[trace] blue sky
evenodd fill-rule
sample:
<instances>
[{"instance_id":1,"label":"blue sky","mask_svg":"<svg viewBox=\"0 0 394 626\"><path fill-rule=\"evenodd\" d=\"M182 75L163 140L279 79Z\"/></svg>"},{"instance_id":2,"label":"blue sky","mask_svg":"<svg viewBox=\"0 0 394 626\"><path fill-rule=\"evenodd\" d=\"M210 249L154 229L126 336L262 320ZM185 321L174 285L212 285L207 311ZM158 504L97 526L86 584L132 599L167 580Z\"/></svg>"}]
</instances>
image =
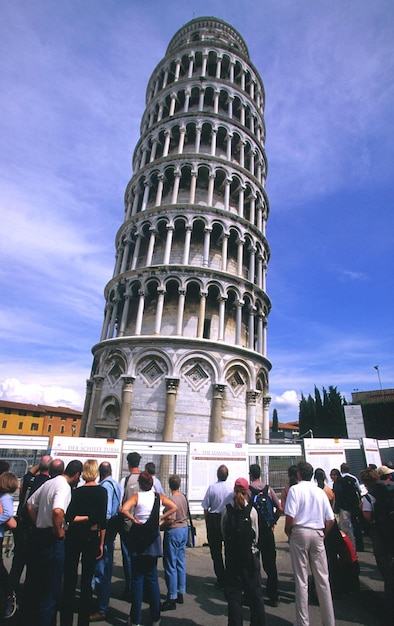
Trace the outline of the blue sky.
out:
<instances>
[{"instance_id":1,"label":"blue sky","mask_svg":"<svg viewBox=\"0 0 394 626\"><path fill-rule=\"evenodd\" d=\"M268 356L274 365L270 376L271 410L277 408L280 422L297 419L300 394L313 393L314 386L334 385L350 400L352 391L379 388L375 365L379 365L383 387L394 387L393 320L394 221L393 217L394 111L394 5L391 0L274 0L200 0L194 5L176 0L56 0L1 0L0 5L0 285L0 399L82 407L92 361L91 348L100 338L104 307L103 288L113 272L115 253L114 238L123 218L123 194L132 173L131 158L138 137L147 81L176 30L195 16L214 15L231 23L243 36L266 88L267 153L269 165L267 189L271 206L267 232L271 250L266 288L273 304L268 327Z\"/></svg>"}]
</instances>

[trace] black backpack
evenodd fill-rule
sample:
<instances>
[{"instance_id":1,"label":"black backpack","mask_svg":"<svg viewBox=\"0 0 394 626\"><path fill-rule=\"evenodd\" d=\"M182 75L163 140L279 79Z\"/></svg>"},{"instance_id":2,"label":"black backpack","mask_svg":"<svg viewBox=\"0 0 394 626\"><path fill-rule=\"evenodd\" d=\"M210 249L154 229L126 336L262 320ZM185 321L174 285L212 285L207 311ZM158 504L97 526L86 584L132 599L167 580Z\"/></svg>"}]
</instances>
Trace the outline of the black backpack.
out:
<instances>
[{"instance_id":1,"label":"black backpack","mask_svg":"<svg viewBox=\"0 0 394 626\"><path fill-rule=\"evenodd\" d=\"M348 475L344 475L340 480L339 507L342 509L352 512L358 512L361 500L361 496L355 479Z\"/></svg>"},{"instance_id":2,"label":"black backpack","mask_svg":"<svg viewBox=\"0 0 394 626\"><path fill-rule=\"evenodd\" d=\"M390 482L380 481L374 487L372 493L376 499L374 506L374 518L377 526L384 536L386 542L389 542L388 549L392 550L394 543L394 483Z\"/></svg>"},{"instance_id":3,"label":"black backpack","mask_svg":"<svg viewBox=\"0 0 394 626\"><path fill-rule=\"evenodd\" d=\"M252 503L258 514L259 520L259 527L266 526L271 528L276 524L276 519L274 505L270 496L269 495L269 486L267 485L261 490L259 490L254 487L250 485L249 488L252 494L253 498Z\"/></svg>"},{"instance_id":4,"label":"black backpack","mask_svg":"<svg viewBox=\"0 0 394 626\"><path fill-rule=\"evenodd\" d=\"M227 512L227 516L225 524L225 547L226 565L234 567L248 567L252 562L253 555L252 550L253 542L255 538L255 533L252 527L250 514L251 515L252 504L248 503L244 508L239 510L234 508L231 504L227 504L226 508Z\"/></svg>"}]
</instances>

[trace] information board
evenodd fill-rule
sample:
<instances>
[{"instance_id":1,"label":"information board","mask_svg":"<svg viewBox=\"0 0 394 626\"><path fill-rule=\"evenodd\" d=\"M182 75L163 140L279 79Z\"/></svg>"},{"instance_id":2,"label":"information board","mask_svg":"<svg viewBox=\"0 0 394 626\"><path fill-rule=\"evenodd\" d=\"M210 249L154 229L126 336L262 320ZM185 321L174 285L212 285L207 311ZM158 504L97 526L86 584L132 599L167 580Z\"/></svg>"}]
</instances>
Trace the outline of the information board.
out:
<instances>
[{"instance_id":1,"label":"information board","mask_svg":"<svg viewBox=\"0 0 394 626\"><path fill-rule=\"evenodd\" d=\"M115 480L119 479L121 466L122 444L122 440L118 439L108 439L77 437L66 437L54 436L51 452L52 458L61 458L65 464L74 459L80 460L83 464L88 459L96 459L99 465L104 461L110 462L112 469L112 475Z\"/></svg>"},{"instance_id":2,"label":"information board","mask_svg":"<svg viewBox=\"0 0 394 626\"><path fill-rule=\"evenodd\" d=\"M232 488L236 479L241 476L249 480L248 448L247 444L237 443L230 444L220 443L208 443L192 442L190 446L189 485L189 500L202 502L209 485L217 481L217 469L222 464L226 465L229 471L228 481Z\"/></svg>"},{"instance_id":3,"label":"information board","mask_svg":"<svg viewBox=\"0 0 394 626\"><path fill-rule=\"evenodd\" d=\"M331 484L330 475L331 469L340 469L340 464L346 462L346 458L344 444L342 439L321 439L314 438L312 439L304 439L305 460L312 465L313 469L322 468L325 472L330 486Z\"/></svg>"},{"instance_id":4,"label":"information board","mask_svg":"<svg viewBox=\"0 0 394 626\"><path fill-rule=\"evenodd\" d=\"M367 466L369 464L374 464L378 467L382 465L381 457L379 449L378 440L371 438L363 438L362 442L363 444L364 452Z\"/></svg>"},{"instance_id":5,"label":"information board","mask_svg":"<svg viewBox=\"0 0 394 626\"><path fill-rule=\"evenodd\" d=\"M345 405L344 408L345 417L348 435L348 439L358 439L365 438L365 429L361 405Z\"/></svg>"}]
</instances>

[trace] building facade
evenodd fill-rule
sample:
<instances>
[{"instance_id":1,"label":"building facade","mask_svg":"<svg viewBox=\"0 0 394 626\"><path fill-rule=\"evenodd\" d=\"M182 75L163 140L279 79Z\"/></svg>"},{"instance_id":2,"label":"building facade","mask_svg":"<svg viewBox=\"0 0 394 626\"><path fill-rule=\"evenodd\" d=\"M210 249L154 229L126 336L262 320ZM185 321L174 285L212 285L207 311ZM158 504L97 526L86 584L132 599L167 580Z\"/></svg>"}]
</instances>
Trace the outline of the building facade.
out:
<instances>
[{"instance_id":1,"label":"building facade","mask_svg":"<svg viewBox=\"0 0 394 626\"><path fill-rule=\"evenodd\" d=\"M48 436L50 445L52 446L53 436L79 436L80 432L82 412L66 407L56 407L45 405L39 405L2 400L0 400L0 435L19 435Z\"/></svg>"},{"instance_id":2,"label":"building facade","mask_svg":"<svg viewBox=\"0 0 394 626\"><path fill-rule=\"evenodd\" d=\"M125 217L116 237L116 259L113 277L105 287L105 314L100 342L93 347L94 360L86 394L81 433L90 436L166 441L269 442L269 361L266 355L267 321L271 306L266 290L266 275L270 252L266 234L269 205L265 189L267 162L265 153L264 88L258 72L251 62L245 41L232 26L212 17L194 19L181 28L170 41L166 53L149 78L140 136L133 154L133 175L125 191Z\"/></svg>"}]
</instances>

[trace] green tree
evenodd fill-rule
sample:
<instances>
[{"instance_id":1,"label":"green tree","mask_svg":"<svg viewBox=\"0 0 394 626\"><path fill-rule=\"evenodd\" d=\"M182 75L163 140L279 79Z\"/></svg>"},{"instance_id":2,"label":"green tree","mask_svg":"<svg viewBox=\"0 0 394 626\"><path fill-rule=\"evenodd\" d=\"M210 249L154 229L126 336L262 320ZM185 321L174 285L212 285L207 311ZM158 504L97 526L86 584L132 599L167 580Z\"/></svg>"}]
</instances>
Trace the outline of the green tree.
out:
<instances>
[{"instance_id":1,"label":"green tree","mask_svg":"<svg viewBox=\"0 0 394 626\"><path fill-rule=\"evenodd\" d=\"M306 398L302 393L299 408L299 430L302 435L311 429L314 433L315 425L315 418L316 414L315 407L315 401L310 395Z\"/></svg>"},{"instance_id":2,"label":"green tree","mask_svg":"<svg viewBox=\"0 0 394 626\"><path fill-rule=\"evenodd\" d=\"M276 409L275 407L273 411L272 426L272 431L273 433L277 433L278 431L278 414Z\"/></svg>"},{"instance_id":3,"label":"green tree","mask_svg":"<svg viewBox=\"0 0 394 626\"><path fill-rule=\"evenodd\" d=\"M302 394L300 403L299 418L299 425L300 433L303 434L312 429L314 437L339 438L347 438L346 422L343 407L346 401L334 386L329 386L328 390L322 387L322 396L316 385L314 388L314 398L309 394L307 398Z\"/></svg>"}]
</instances>

